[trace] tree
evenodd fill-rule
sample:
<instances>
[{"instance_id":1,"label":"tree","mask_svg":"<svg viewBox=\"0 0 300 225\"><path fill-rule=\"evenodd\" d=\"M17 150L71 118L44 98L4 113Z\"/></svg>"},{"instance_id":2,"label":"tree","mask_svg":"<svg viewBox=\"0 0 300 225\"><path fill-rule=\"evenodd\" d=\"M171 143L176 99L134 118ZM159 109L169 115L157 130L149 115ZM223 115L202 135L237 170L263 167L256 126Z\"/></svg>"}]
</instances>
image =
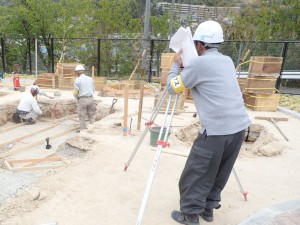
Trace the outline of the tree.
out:
<instances>
[{"instance_id":1,"label":"tree","mask_svg":"<svg viewBox=\"0 0 300 225\"><path fill-rule=\"evenodd\" d=\"M233 40L255 40L259 41L280 40L292 40L299 39L300 35L300 19L299 15L300 7L300 3L298 0L294 0L280 1L273 0L271 1L260 1L257 3L242 8L241 12L235 16L233 25L229 27L229 31L228 36Z\"/></svg>"},{"instance_id":2,"label":"tree","mask_svg":"<svg viewBox=\"0 0 300 225\"><path fill-rule=\"evenodd\" d=\"M9 62L21 61L23 70L28 69L27 55L30 54L27 42L31 45L31 50L33 50L33 38L38 38L38 50L39 60L49 72L51 69L51 60L52 56L51 45L51 38L58 37L63 41L56 41L56 48L60 50L64 48L66 38L91 37L100 37L105 38L112 37L119 38L121 34L125 33L129 36L135 36L139 34L140 26L138 19L130 17L133 10L137 8L136 1L132 0L62 0L58 1L48 0L12 0L9 5L0 6L0 20L1 24L0 31L0 36L7 36L7 42L11 42L6 48L7 57L10 57ZM83 43L79 41L69 40L68 47L70 52L68 57L77 61L83 59L92 61L93 55L86 52L90 50L95 50L95 43ZM81 45L76 49L71 45L76 43ZM60 53L54 56L59 57ZM18 47L21 50L17 51Z\"/></svg>"}]
</instances>

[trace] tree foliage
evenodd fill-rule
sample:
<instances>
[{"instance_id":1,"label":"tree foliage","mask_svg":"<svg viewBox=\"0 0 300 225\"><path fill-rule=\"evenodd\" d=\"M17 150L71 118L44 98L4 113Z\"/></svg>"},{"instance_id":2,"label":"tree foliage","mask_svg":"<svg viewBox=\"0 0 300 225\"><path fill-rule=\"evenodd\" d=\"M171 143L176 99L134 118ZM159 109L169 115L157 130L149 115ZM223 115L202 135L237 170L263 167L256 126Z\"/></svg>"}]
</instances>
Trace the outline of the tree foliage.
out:
<instances>
[{"instance_id":1,"label":"tree foliage","mask_svg":"<svg viewBox=\"0 0 300 225\"><path fill-rule=\"evenodd\" d=\"M235 16L234 24L228 27L228 37L233 40L255 40L259 41L278 40L295 40L299 39L300 35L300 1L296 0L278 1L274 0L272 1L259 1L255 4L246 6L247 7L242 8L241 12Z\"/></svg>"}]
</instances>

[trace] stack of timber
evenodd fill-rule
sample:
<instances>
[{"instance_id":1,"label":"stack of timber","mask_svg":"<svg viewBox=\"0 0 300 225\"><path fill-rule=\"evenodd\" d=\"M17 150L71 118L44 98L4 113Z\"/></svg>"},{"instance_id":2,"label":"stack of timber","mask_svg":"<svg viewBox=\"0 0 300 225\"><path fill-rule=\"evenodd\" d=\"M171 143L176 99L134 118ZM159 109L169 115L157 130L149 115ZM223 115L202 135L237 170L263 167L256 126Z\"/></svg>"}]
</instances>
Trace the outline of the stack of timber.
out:
<instances>
[{"instance_id":1,"label":"stack of timber","mask_svg":"<svg viewBox=\"0 0 300 225\"><path fill-rule=\"evenodd\" d=\"M260 56L251 56L250 63L248 71L248 76L244 84L243 89L243 96L246 107L255 111L276 111L279 103L280 94L276 93L276 89L275 87L277 78L280 74L282 63L282 57Z\"/></svg>"},{"instance_id":2,"label":"stack of timber","mask_svg":"<svg viewBox=\"0 0 300 225\"><path fill-rule=\"evenodd\" d=\"M45 73L39 74L37 79L35 82L38 86L46 88L61 89L73 89L73 85L75 80L77 76L75 73L75 67L80 64L78 63L57 63L57 68L55 73Z\"/></svg>"},{"instance_id":3,"label":"stack of timber","mask_svg":"<svg viewBox=\"0 0 300 225\"><path fill-rule=\"evenodd\" d=\"M178 98L178 99L175 110L174 114L179 114L179 113L184 111L184 104L185 96L182 94L180 94ZM161 106L160 112L164 112L166 111L169 100L169 96L167 96L164 100L163 104L162 102L162 108ZM161 93L155 93L154 102L154 107L156 106L159 101L160 97L161 97ZM175 100L175 96L173 96L171 100L170 108L168 113L171 113Z\"/></svg>"},{"instance_id":4,"label":"stack of timber","mask_svg":"<svg viewBox=\"0 0 300 225\"><path fill-rule=\"evenodd\" d=\"M167 83L168 74L171 67L174 62L175 53L162 53L161 56L161 67L160 65L161 71L161 79L160 81L163 86L165 86Z\"/></svg>"},{"instance_id":5,"label":"stack of timber","mask_svg":"<svg viewBox=\"0 0 300 225\"><path fill-rule=\"evenodd\" d=\"M42 73L37 76L37 81L36 79L35 84L39 86L39 87L46 88L54 88L52 89L58 88L58 76L54 73Z\"/></svg>"},{"instance_id":6,"label":"stack of timber","mask_svg":"<svg viewBox=\"0 0 300 225\"><path fill-rule=\"evenodd\" d=\"M61 89L73 89L74 85L74 82L77 77L77 76L75 73L75 67L80 64L78 63L58 63L56 73L58 77L58 88Z\"/></svg>"},{"instance_id":7,"label":"stack of timber","mask_svg":"<svg viewBox=\"0 0 300 225\"><path fill-rule=\"evenodd\" d=\"M136 99L139 98L141 86L143 83L143 81L137 80L124 80L122 81L109 84L107 83L102 84L101 88L97 91L99 91L99 95L103 97L124 97L124 92L127 85L128 87L128 98L132 99ZM151 94L155 91L153 90L155 89L145 88L143 92L147 95Z\"/></svg>"},{"instance_id":8,"label":"stack of timber","mask_svg":"<svg viewBox=\"0 0 300 225\"><path fill-rule=\"evenodd\" d=\"M161 81L160 79L161 86L161 90L165 89L165 88L167 84L167 80L169 71L174 62L174 58L176 53L162 53L161 56L161 67L160 65L161 71ZM175 114L177 114L183 111L184 107L184 101L186 100L188 96L189 90L184 90L179 96L175 111ZM155 107L159 100L159 98L160 94L158 92L156 95L155 93L154 103L154 107ZM168 100L170 98L166 98L162 106L161 110L165 111L167 106ZM173 106L173 102L172 101L170 108L170 113Z\"/></svg>"}]
</instances>

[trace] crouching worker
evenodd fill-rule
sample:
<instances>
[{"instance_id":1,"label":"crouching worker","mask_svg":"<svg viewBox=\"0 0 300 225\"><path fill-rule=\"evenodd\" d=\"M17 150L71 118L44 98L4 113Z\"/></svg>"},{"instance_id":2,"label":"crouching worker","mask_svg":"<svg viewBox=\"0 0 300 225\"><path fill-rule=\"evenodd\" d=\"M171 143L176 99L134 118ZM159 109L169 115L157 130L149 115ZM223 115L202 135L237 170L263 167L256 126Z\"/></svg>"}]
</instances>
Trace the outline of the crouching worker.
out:
<instances>
[{"instance_id":1,"label":"crouching worker","mask_svg":"<svg viewBox=\"0 0 300 225\"><path fill-rule=\"evenodd\" d=\"M31 86L30 93L24 93L17 108L17 112L14 114L13 118L14 122L17 122L19 116L19 122L25 121L27 125L28 124L33 124L35 123L35 119L38 115L42 115L42 112L40 108L37 103L36 99L35 98L39 92L40 88L36 85L32 85L34 86Z\"/></svg>"}]
</instances>

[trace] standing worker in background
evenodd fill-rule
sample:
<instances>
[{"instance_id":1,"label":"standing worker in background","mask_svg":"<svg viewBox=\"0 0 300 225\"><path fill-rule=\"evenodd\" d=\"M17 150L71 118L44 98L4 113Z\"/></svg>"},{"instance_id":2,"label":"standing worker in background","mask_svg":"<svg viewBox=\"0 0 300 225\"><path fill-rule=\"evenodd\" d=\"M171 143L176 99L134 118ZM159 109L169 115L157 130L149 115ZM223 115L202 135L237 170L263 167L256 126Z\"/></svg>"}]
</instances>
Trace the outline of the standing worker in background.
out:
<instances>
[{"instance_id":1,"label":"standing worker in background","mask_svg":"<svg viewBox=\"0 0 300 225\"><path fill-rule=\"evenodd\" d=\"M85 118L87 113L90 125L91 124L95 123L96 109L95 104L93 96L95 91L94 82L92 78L84 74L85 70L83 65L77 65L75 69L75 73L76 73L78 77L76 79L74 85L74 93L73 93L75 98L78 99L78 115L80 122L80 130L86 129ZM79 132L81 131L76 131Z\"/></svg>"},{"instance_id":2,"label":"standing worker in background","mask_svg":"<svg viewBox=\"0 0 300 225\"><path fill-rule=\"evenodd\" d=\"M19 105L17 107L17 112L13 115L13 119L15 122L19 122L20 118L28 124L33 124L35 123L35 119L38 115L42 115L42 112L35 98L40 91L39 87L36 85L32 85L30 89L30 93L24 93L21 98Z\"/></svg>"},{"instance_id":3,"label":"standing worker in background","mask_svg":"<svg viewBox=\"0 0 300 225\"><path fill-rule=\"evenodd\" d=\"M219 23L212 21L207 21L200 24L196 30L193 37L194 42L198 55L195 59L180 72L180 68L182 64L182 60L180 56L182 50L175 55L174 63L170 70L168 78L168 90L170 94L174 94L182 92L186 88L191 89L192 94L202 127L192 147L179 181L180 201L180 211L173 211L171 217L179 223L189 225L199 225L199 215L206 221L213 222L213 209L220 209L221 193L227 182L241 147L245 134L245 130L251 123L244 106L241 92L239 87L233 62L231 58L221 54L218 50L220 43L223 42L223 30Z\"/></svg>"}]
</instances>

